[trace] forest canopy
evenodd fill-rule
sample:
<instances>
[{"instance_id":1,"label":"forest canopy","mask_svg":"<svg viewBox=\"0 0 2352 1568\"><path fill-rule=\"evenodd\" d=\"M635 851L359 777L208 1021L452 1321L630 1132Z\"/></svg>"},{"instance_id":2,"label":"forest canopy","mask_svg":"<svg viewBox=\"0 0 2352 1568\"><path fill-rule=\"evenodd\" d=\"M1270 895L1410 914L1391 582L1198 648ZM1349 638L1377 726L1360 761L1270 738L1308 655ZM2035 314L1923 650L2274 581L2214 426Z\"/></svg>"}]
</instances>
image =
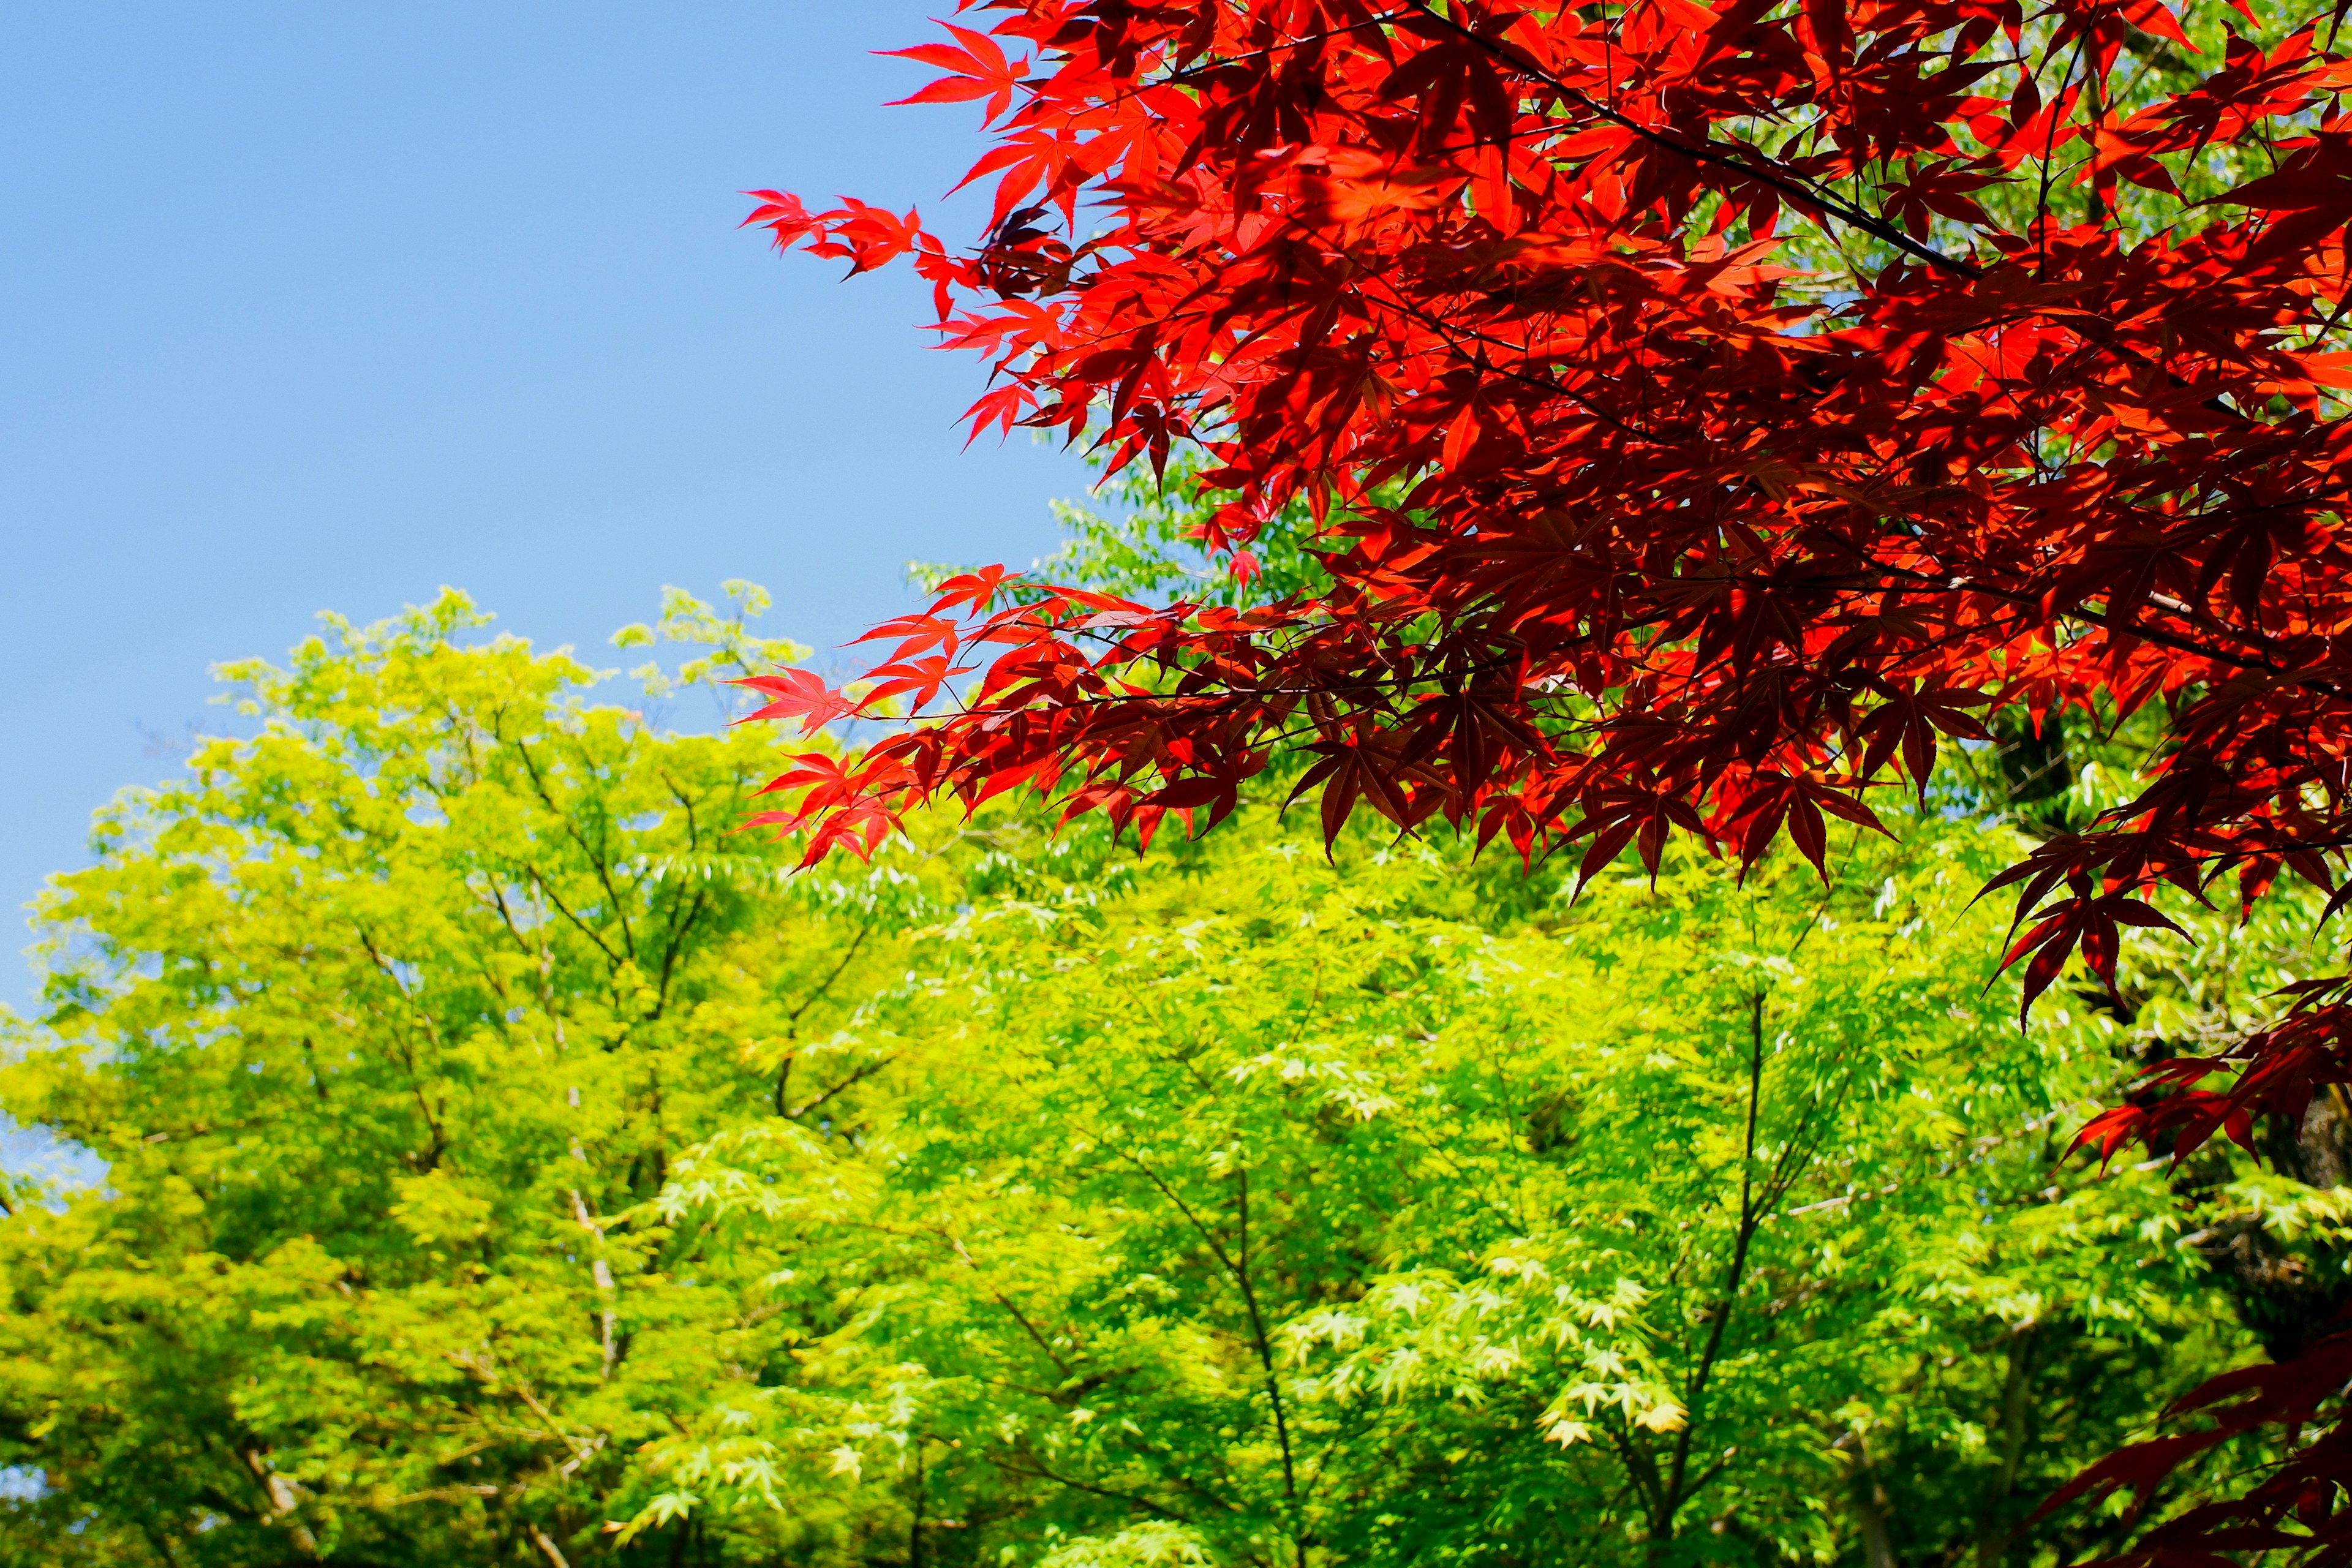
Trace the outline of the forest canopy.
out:
<instances>
[{"instance_id":1,"label":"forest canopy","mask_svg":"<svg viewBox=\"0 0 2352 1568\"><path fill-rule=\"evenodd\" d=\"M2231 1149L2108 1169L2065 1156L2072 1131L2146 1059L2237 1028L2308 955L2309 912L2153 937L2126 954L2125 1009L2088 987L2020 1025L1981 886L2046 817L2124 785L2084 765L2062 798L2017 803L1992 750L1956 755L1892 839L1857 834L1827 885L1795 856L1739 868L1685 848L1591 882L1356 824L1326 857L1319 826L1255 804L1230 830L1137 857L1097 823L1063 830L1017 803L914 817L872 860L793 872L793 848L737 831L769 763L759 730L680 733L646 713L795 651L750 631L751 589L726 610L672 595L662 622L621 639L707 648L634 709L602 700L584 665L500 636L458 595L374 627L331 622L285 664L228 668L254 732L200 745L181 777L100 813L92 867L55 878L39 910L50 975L40 1017L10 1026L0 1103L102 1158L103 1184L70 1193L18 1183L0 1226L0 1463L42 1481L0 1512L0 1562L196 1564L538 1563L977 1564L2072 1561L2124 1541L2125 1497L2032 1517L2039 1503L2209 1370L2297 1348L2347 1297L2346 1123L2322 1114L2264 1170ZM1121 523L1131 570L1183 571L1147 526Z\"/></svg>"}]
</instances>

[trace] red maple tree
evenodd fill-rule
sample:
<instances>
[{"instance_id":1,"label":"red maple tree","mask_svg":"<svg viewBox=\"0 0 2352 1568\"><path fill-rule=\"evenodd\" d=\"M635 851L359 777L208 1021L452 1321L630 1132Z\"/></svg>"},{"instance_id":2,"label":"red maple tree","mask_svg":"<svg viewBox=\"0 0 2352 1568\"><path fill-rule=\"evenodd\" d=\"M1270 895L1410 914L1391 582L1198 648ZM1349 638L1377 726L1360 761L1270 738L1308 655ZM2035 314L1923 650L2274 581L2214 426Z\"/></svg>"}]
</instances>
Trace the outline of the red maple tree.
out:
<instances>
[{"instance_id":1,"label":"red maple tree","mask_svg":"<svg viewBox=\"0 0 2352 1568\"><path fill-rule=\"evenodd\" d=\"M2149 900L2159 884L2252 902L2286 874L2352 900L2336 874L2352 835L2352 539L2346 532L2352 355L2333 345L2352 298L2352 131L2333 17L2137 0L1621 0L1521 9L1486 0L994 0L908 56L948 72L911 101L984 100L995 204L985 240L961 252L887 209L758 193L776 243L870 268L905 255L934 287L944 339L989 363L974 428L1058 427L1119 467L1198 447L1217 508L1201 542L1246 574L1260 532L1295 515L1330 585L1253 607L1141 603L991 570L947 582L931 607L872 633L896 646L849 695L801 672L756 680L804 731L901 702L917 720L853 756L795 757L763 822L808 834L809 857L873 846L916 803L1032 789L1149 836L1169 811L1213 825L1277 754L1301 752L1328 833L1365 805L1409 829L1439 818L1528 856L1568 850L1588 874L1631 847L1652 868L1674 833L1751 862L1782 836L1820 866L1832 817L1873 826L1872 791L1926 784L1944 737L1984 739L1996 714L2152 723L2162 741L2137 799L2043 843L2011 871L2027 1005L2076 957L2111 984L2121 928L2168 924ZM2180 1153L2352 1079L2352 983L2305 984L2275 1026L2219 1058L2178 1059L2084 1132L2104 1152L2143 1139Z\"/></svg>"}]
</instances>

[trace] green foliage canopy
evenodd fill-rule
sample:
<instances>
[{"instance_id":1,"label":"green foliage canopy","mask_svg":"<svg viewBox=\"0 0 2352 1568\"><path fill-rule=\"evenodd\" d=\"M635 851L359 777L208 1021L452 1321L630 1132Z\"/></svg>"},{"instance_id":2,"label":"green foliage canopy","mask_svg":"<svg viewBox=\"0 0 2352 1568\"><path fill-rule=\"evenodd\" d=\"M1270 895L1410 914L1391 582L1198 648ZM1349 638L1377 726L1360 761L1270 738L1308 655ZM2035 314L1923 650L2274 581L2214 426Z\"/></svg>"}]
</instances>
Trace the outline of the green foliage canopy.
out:
<instances>
[{"instance_id":1,"label":"green foliage canopy","mask_svg":"<svg viewBox=\"0 0 2352 1568\"><path fill-rule=\"evenodd\" d=\"M104 1186L69 1195L15 1189L0 1230L0 1463L39 1469L47 1491L0 1510L0 1562L144 1563L1321 1563L2040 1561L2115 1541L2116 1510L2025 1522L2039 1497L2252 1341L2209 1254L2230 1226L2316 1274L2348 1215L2334 1193L2223 1164L2098 1172L2062 1159L2067 1131L2155 1041L2221 1027L2297 958L2284 925L2135 949L2137 1012L2058 1008L2020 1035L1973 893L2013 847L1958 786L1888 843L1857 841L1834 887L1771 862L1746 880L1696 857L1583 891L1430 843L1349 837L1335 865L1268 814L1141 861L1087 828L1056 837L1011 810L924 823L866 867L805 872L733 826L766 763L760 735L674 735L586 697L583 666L499 638L457 596L377 628L332 624L283 668L238 667L260 733L200 748L184 778L100 816L98 864L52 885L48 1007L14 1035L0 1101L103 1156ZM675 596L657 632L717 647L688 680L753 665L772 651L731 616Z\"/></svg>"},{"instance_id":2,"label":"green foliage canopy","mask_svg":"<svg viewBox=\"0 0 2352 1568\"><path fill-rule=\"evenodd\" d=\"M362 630L334 623L283 668L236 667L260 734L202 746L178 783L129 795L99 818L95 868L58 879L42 910L57 943L47 1015L0 1084L11 1114L60 1130L107 1160L106 1187L51 1208L19 1200L4 1240L8 1456L43 1469L49 1494L20 1510L34 1538L109 1561L467 1563L564 1549L635 1507L634 1449L788 1345L801 1321L792 1297L757 1285L780 1264L757 1245L714 1255L698 1231L658 1224L646 1205L692 1144L824 1085L784 1086L748 1043L824 1037L832 1005L888 947L804 913L761 845L731 834L755 763L744 738L649 734L626 710L581 702L589 670L509 638L466 646L480 617L454 595L392 624Z\"/></svg>"}]
</instances>

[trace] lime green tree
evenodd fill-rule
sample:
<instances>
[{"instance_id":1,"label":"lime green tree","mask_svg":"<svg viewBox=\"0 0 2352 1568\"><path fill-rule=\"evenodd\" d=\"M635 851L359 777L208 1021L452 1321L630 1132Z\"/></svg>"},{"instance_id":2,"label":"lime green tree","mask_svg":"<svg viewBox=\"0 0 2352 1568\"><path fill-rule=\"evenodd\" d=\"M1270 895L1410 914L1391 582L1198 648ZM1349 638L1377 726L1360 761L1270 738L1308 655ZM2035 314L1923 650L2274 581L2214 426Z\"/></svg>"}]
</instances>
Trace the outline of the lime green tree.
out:
<instances>
[{"instance_id":1,"label":"lime green tree","mask_svg":"<svg viewBox=\"0 0 2352 1568\"><path fill-rule=\"evenodd\" d=\"M94 868L58 879L42 909L52 975L42 1018L13 1028L0 1104L107 1161L98 1190L0 1193L0 1458L47 1488L0 1510L0 1562L194 1564L540 1563L978 1565L2058 1563L2116 1540L2114 1510L2028 1519L2051 1487L2145 1423L2173 1390L2274 1338L2282 1278L2321 1304L2340 1291L2351 1205L2317 1164L2259 1172L2216 1152L2105 1173L2065 1154L2070 1130L2141 1060L2229 1027L2303 960L2293 910L2135 947L2119 1003L2088 990L2053 998L2022 1034L1974 892L2015 847L1964 769L1889 842L1856 842L1834 886L1774 861L1747 878L1696 856L1583 888L1431 842L1343 838L1336 863L1265 809L1202 843L1163 837L1147 860L1088 826L1057 835L998 803L969 821L919 820L868 865L793 874L788 852L734 831L770 762L759 734L678 735L591 698L589 669L500 637L457 596L380 627L332 625L282 668L235 668L259 732L201 748L184 779L102 813ZM637 672L670 706L781 651L747 632L733 613L674 595L659 626L624 635L711 648L677 673Z\"/></svg>"},{"instance_id":2,"label":"lime green tree","mask_svg":"<svg viewBox=\"0 0 2352 1568\"><path fill-rule=\"evenodd\" d=\"M966 907L919 945L891 1015L905 1047L856 1159L872 1173L858 1313L827 1354L892 1381L888 1417L819 1432L797 1397L755 1395L659 1451L674 1487L652 1519L743 1507L725 1471L827 1447L836 1474L901 1510L904 1562L1377 1563L2046 1561L2113 1540L2113 1513L2026 1523L2042 1495L2149 1417L2184 1377L2250 1352L2226 1296L2181 1237L2200 1211L2161 1168L2107 1173L2064 1160L2067 1134L2123 1070L2117 1021L2083 1007L2020 1033L2011 993L1990 981L1977 889L2010 846L2003 830L1927 813L1826 889L1803 868L1769 866L1742 886L1726 867L1686 858L1656 882L1606 875L1572 903L1557 879L1467 866L1437 847L1347 840L1338 866L1274 826L1156 850L1139 869L1083 832L1050 842L1003 824L965 879ZM671 1203L734 1211L788 1179L751 1144L730 1143Z\"/></svg>"},{"instance_id":3,"label":"lime green tree","mask_svg":"<svg viewBox=\"0 0 2352 1568\"><path fill-rule=\"evenodd\" d=\"M11 1114L63 1132L106 1162L104 1186L47 1204L18 1191L0 1231L0 1463L40 1473L47 1493L0 1512L0 1554L12 1562L563 1563L612 1551L607 1526L646 1501L637 1448L742 1381L788 1381L793 1346L828 1329L832 1307L772 1247L739 1239L723 1256L650 1207L686 1148L750 1119L792 1132L816 1105L845 1103L873 1065L825 1049L926 892L919 874L796 888L767 845L735 833L758 763L743 738L655 733L632 711L585 700L586 667L478 630L485 618L454 595L366 629L333 620L286 666L227 668L259 728L250 740L205 742L174 784L127 794L98 818L94 867L54 879L39 910L51 957L44 1016L13 1033L0 1094ZM743 629L756 590L727 615L674 595L658 635L717 644L681 674L687 684L793 651ZM737 1527L812 1561L857 1558L856 1500L816 1498L817 1508L743 1516ZM656 1531L621 1554L661 1563L685 1543ZM820 1182L794 1194L813 1213L844 1197ZM696 1550L726 1548L693 1521Z\"/></svg>"}]
</instances>

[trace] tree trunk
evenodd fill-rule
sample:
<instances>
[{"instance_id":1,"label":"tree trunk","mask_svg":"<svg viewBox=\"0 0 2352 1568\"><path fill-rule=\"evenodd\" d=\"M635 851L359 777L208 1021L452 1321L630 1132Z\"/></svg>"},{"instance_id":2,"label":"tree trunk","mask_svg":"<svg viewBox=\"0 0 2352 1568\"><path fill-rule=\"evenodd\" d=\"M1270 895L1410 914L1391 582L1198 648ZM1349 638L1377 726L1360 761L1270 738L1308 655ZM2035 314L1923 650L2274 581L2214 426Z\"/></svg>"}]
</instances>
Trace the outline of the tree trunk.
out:
<instances>
[{"instance_id":1,"label":"tree trunk","mask_svg":"<svg viewBox=\"0 0 2352 1568\"><path fill-rule=\"evenodd\" d=\"M2000 1467L1989 1486L1980 1510L1976 1557L1978 1568L2000 1568L2007 1555L2013 1531L2008 1516L2028 1434L2032 1357L2039 1327L2031 1321L2017 1328L2009 1339L2008 1360L1998 1431Z\"/></svg>"}]
</instances>

